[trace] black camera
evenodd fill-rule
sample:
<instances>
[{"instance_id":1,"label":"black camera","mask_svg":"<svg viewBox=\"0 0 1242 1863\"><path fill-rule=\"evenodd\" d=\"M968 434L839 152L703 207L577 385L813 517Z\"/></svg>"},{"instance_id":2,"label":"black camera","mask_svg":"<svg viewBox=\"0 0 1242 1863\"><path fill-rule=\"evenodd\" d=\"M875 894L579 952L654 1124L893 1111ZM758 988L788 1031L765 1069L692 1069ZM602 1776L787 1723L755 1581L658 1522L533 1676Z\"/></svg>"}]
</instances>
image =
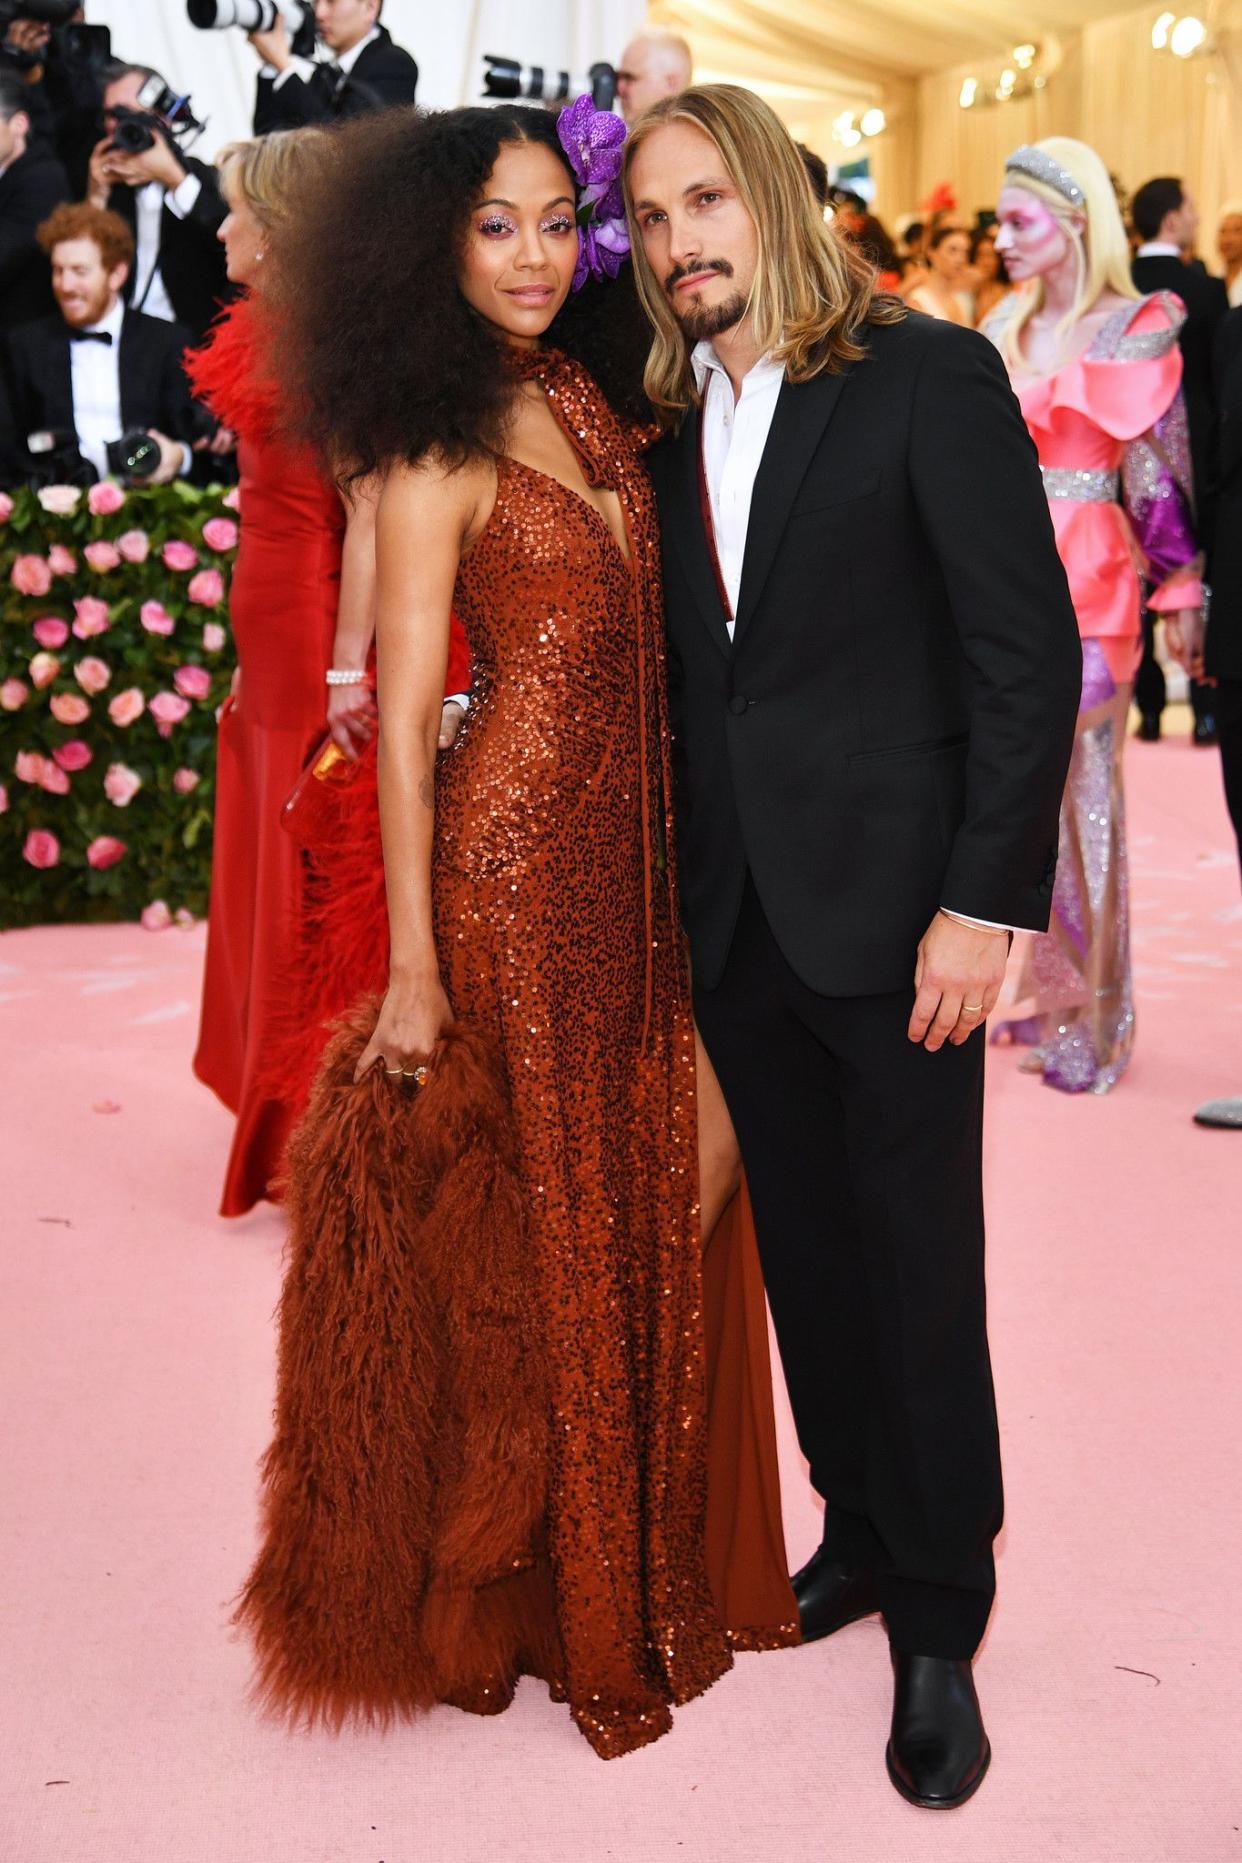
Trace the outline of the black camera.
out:
<instances>
[{"instance_id":1,"label":"black camera","mask_svg":"<svg viewBox=\"0 0 1242 1863\"><path fill-rule=\"evenodd\" d=\"M157 137L185 148L201 133L204 124L194 116L189 96L177 94L156 74L144 82L138 93L137 107L117 106L109 112L115 124L109 146L125 154L137 154L154 147Z\"/></svg>"},{"instance_id":2,"label":"black camera","mask_svg":"<svg viewBox=\"0 0 1242 1863\"><path fill-rule=\"evenodd\" d=\"M64 484L87 486L95 481L95 471L80 453L76 433L70 430L43 430L27 435L26 446L29 463L25 473L25 483L35 489Z\"/></svg>"},{"instance_id":3,"label":"black camera","mask_svg":"<svg viewBox=\"0 0 1242 1863\"><path fill-rule=\"evenodd\" d=\"M520 99L546 103L565 103L589 90L596 110L612 110L616 98L617 76L614 66L601 62L592 65L585 78L576 78L567 70L528 65L507 57L485 55L483 88L485 97L506 100Z\"/></svg>"},{"instance_id":4,"label":"black camera","mask_svg":"<svg viewBox=\"0 0 1242 1863\"><path fill-rule=\"evenodd\" d=\"M312 0L187 0L187 12L191 24L200 29L222 29L236 26L246 33L271 31L283 19L289 35L291 52L296 56L310 58L315 54L316 26Z\"/></svg>"},{"instance_id":5,"label":"black camera","mask_svg":"<svg viewBox=\"0 0 1242 1863\"><path fill-rule=\"evenodd\" d=\"M18 20L26 20L56 28L68 25L78 10L78 0L0 0L0 32L7 30L8 26Z\"/></svg>"},{"instance_id":6,"label":"black camera","mask_svg":"<svg viewBox=\"0 0 1242 1863\"><path fill-rule=\"evenodd\" d=\"M131 430L116 441L107 443L105 450L109 473L126 484L147 483L159 468L161 456L158 442L145 430Z\"/></svg>"}]
</instances>

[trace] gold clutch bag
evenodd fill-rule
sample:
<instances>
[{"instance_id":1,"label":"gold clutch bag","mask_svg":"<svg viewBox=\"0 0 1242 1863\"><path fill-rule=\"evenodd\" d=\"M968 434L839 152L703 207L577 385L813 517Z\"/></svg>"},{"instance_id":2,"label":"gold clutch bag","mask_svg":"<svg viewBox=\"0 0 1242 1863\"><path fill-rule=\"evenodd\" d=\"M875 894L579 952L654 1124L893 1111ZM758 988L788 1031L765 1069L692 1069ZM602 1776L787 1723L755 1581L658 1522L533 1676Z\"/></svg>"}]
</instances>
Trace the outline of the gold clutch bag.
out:
<instances>
[{"instance_id":1,"label":"gold clutch bag","mask_svg":"<svg viewBox=\"0 0 1242 1863\"><path fill-rule=\"evenodd\" d=\"M349 758L329 734L316 749L281 809L281 825L299 847L310 848L332 838L341 827L350 789L362 772L363 760Z\"/></svg>"}]
</instances>

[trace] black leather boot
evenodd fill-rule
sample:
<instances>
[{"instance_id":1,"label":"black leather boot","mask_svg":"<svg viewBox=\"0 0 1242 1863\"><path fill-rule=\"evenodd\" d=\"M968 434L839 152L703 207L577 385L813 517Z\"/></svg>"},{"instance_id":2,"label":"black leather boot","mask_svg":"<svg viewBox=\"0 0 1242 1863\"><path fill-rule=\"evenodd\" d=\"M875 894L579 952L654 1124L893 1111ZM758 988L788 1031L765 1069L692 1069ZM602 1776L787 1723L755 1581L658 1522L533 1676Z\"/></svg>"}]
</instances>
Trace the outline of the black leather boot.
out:
<instances>
[{"instance_id":1,"label":"black leather boot","mask_svg":"<svg viewBox=\"0 0 1242 1863\"><path fill-rule=\"evenodd\" d=\"M821 1546L803 1568L792 1577L791 1584L798 1603L802 1642L811 1642L827 1636L848 1624L875 1613L880 1608L876 1581L871 1573L849 1569Z\"/></svg>"},{"instance_id":2,"label":"black leather boot","mask_svg":"<svg viewBox=\"0 0 1242 1863\"><path fill-rule=\"evenodd\" d=\"M893 1652L895 1691L891 1738L886 1753L887 1770L894 1787L907 1801L922 1808L949 1809L962 1805L976 1792L988 1769L992 1752L983 1725L970 1662Z\"/></svg>"}]
</instances>

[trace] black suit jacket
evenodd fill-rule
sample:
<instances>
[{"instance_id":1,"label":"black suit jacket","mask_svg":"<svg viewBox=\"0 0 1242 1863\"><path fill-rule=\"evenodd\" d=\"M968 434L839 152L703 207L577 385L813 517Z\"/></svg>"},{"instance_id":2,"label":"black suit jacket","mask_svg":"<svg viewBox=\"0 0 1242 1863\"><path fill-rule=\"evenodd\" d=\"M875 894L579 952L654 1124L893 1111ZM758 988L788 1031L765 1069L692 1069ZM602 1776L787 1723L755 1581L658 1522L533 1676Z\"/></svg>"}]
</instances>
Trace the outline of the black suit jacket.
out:
<instances>
[{"instance_id":1,"label":"black suit jacket","mask_svg":"<svg viewBox=\"0 0 1242 1863\"><path fill-rule=\"evenodd\" d=\"M182 366L182 356L191 339L188 329L127 310L123 321L119 349L122 431L156 428L169 437L190 443L213 426L209 415L193 400ZM32 467L25 440L34 431L77 433L72 394L71 344L68 329L59 313L6 332L2 343L12 425L7 466L14 478L24 478Z\"/></svg>"},{"instance_id":2,"label":"black suit jacket","mask_svg":"<svg viewBox=\"0 0 1242 1863\"><path fill-rule=\"evenodd\" d=\"M1206 530L1210 513L1209 489L1213 474L1216 414L1213 380L1213 349L1217 331L1229 308L1226 288L1222 280L1169 255L1134 259L1131 272L1136 288L1145 294L1165 289L1177 293L1186 307L1187 319L1178 338L1183 358L1183 392L1186 405L1200 534Z\"/></svg>"},{"instance_id":3,"label":"black suit jacket","mask_svg":"<svg viewBox=\"0 0 1242 1863\"><path fill-rule=\"evenodd\" d=\"M1217 467L1215 486L1216 523L1208 573L1212 591L1207 640L1207 672L1217 677L1242 681L1242 308L1232 309L1221 324L1217 335L1215 383L1219 413Z\"/></svg>"},{"instance_id":4,"label":"black suit jacket","mask_svg":"<svg viewBox=\"0 0 1242 1863\"><path fill-rule=\"evenodd\" d=\"M180 219L165 204L160 223L159 269L179 323L187 327L195 341L201 338L221 307L237 293L228 280L223 249L216 235L228 211L214 168L182 153L177 160L202 183L191 213ZM124 219L132 231L136 230L135 189L120 183L112 188L107 205ZM125 288L126 303L133 302L136 281L133 267Z\"/></svg>"},{"instance_id":5,"label":"black suit jacket","mask_svg":"<svg viewBox=\"0 0 1242 1863\"><path fill-rule=\"evenodd\" d=\"M380 27L378 36L361 53L347 77L327 63L318 65L308 81L294 71L277 89L274 79L259 78L253 132L258 135L332 119L360 115L374 109L415 103L419 67L409 52L394 44L386 28Z\"/></svg>"},{"instance_id":6,"label":"black suit jacket","mask_svg":"<svg viewBox=\"0 0 1242 1863\"><path fill-rule=\"evenodd\" d=\"M868 330L869 356L843 373L783 386L753 492L734 641L730 642L700 510L697 412L651 455L662 528L681 889L697 985L712 987L722 974L748 869L785 959L821 995L864 995L909 987L917 944L940 905L990 921L1037 928L1047 925L1058 842L1058 814L1080 695L1082 649L1034 451L998 354L982 336L913 313L902 324Z\"/></svg>"},{"instance_id":7,"label":"black suit jacket","mask_svg":"<svg viewBox=\"0 0 1242 1863\"><path fill-rule=\"evenodd\" d=\"M48 314L56 308L50 285L50 263L35 240L35 230L57 205L72 198L68 178L60 162L50 155L29 149L0 175L0 327L5 328Z\"/></svg>"}]
</instances>

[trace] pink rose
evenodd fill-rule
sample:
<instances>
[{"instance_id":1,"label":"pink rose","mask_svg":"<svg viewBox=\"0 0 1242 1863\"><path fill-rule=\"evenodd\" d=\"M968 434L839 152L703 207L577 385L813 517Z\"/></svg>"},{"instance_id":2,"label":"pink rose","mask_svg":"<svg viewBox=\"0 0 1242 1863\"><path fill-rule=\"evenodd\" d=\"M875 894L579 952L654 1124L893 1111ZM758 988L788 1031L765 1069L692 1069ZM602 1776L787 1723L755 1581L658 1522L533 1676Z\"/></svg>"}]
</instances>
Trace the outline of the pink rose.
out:
<instances>
[{"instance_id":1,"label":"pink rose","mask_svg":"<svg viewBox=\"0 0 1242 1863\"><path fill-rule=\"evenodd\" d=\"M161 730L161 734L166 736L173 726L183 720L191 708L187 699L173 692L161 691L150 700L149 709Z\"/></svg>"},{"instance_id":2,"label":"pink rose","mask_svg":"<svg viewBox=\"0 0 1242 1863\"><path fill-rule=\"evenodd\" d=\"M119 728L126 728L137 720L145 709L145 699L139 688L131 687L120 691L109 703L108 710L111 721Z\"/></svg>"},{"instance_id":3,"label":"pink rose","mask_svg":"<svg viewBox=\"0 0 1242 1863\"><path fill-rule=\"evenodd\" d=\"M8 812L9 807L8 794L6 786L0 782L0 815Z\"/></svg>"},{"instance_id":4,"label":"pink rose","mask_svg":"<svg viewBox=\"0 0 1242 1863\"><path fill-rule=\"evenodd\" d=\"M169 927L173 923L171 911L163 900L155 900L145 907L140 916L140 924L149 931L160 931Z\"/></svg>"},{"instance_id":5,"label":"pink rose","mask_svg":"<svg viewBox=\"0 0 1242 1863\"><path fill-rule=\"evenodd\" d=\"M18 751L14 764L14 771L18 780L24 783L41 786L47 762L40 752Z\"/></svg>"},{"instance_id":6,"label":"pink rose","mask_svg":"<svg viewBox=\"0 0 1242 1863\"><path fill-rule=\"evenodd\" d=\"M75 554L65 546L57 544L52 546L48 553L47 564L52 575L60 577L69 577L75 575L77 568L77 559Z\"/></svg>"},{"instance_id":7,"label":"pink rose","mask_svg":"<svg viewBox=\"0 0 1242 1863\"><path fill-rule=\"evenodd\" d=\"M135 771L121 763L113 763L108 767L103 784L105 795L116 807L127 807L142 786L142 779Z\"/></svg>"},{"instance_id":8,"label":"pink rose","mask_svg":"<svg viewBox=\"0 0 1242 1863\"><path fill-rule=\"evenodd\" d=\"M68 624L61 617L47 616L34 621L32 632L41 647L55 649L64 645L69 636Z\"/></svg>"},{"instance_id":9,"label":"pink rose","mask_svg":"<svg viewBox=\"0 0 1242 1863\"><path fill-rule=\"evenodd\" d=\"M209 520L204 524L202 532L204 541L211 550L218 553L231 552L236 546L239 534L237 524L231 519L218 517Z\"/></svg>"},{"instance_id":10,"label":"pink rose","mask_svg":"<svg viewBox=\"0 0 1242 1863\"><path fill-rule=\"evenodd\" d=\"M75 512L81 499L81 492L79 488L66 485L54 485L40 489L37 495L39 503L44 511L53 515L67 516Z\"/></svg>"},{"instance_id":11,"label":"pink rose","mask_svg":"<svg viewBox=\"0 0 1242 1863\"><path fill-rule=\"evenodd\" d=\"M110 611L107 603L97 598L86 596L74 601L75 617L72 631L78 639L87 639L108 631L110 624Z\"/></svg>"},{"instance_id":12,"label":"pink rose","mask_svg":"<svg viewBox=\"0 0 1242 1863\"><path fill-rule=\"evenodd\" d=\"M142 604L140 611L140 620L143 627L148 632L163 636L171 635L175 625L174 619L159 602L152 600Z\"/></svg>"},{"instance_id":13,"label":"pink rose","mask_svg":"<svg viewBox=\"0 0 1242 1863\"><path fill-rule=\"evenodd\" d=\"M84 691L92 695L103 691L111 681L111 671L105 662L93 656L88 656L76 663L74 670L77 681Z\"/></svg>"},{"instance_id":14,"label":"pink rose","mask_svg":"<svg viewBox=\"0 0 1242 1863\"><path fill-rule=\"evenodd\" d=\"M226 631L219 623L209 622L204 625L202 640L203 648L205 652L214 654L222 650L226 642Z\"/></svg>"},{"instance_id":15,"label":"pink rose","mask_svg":"<svg viewBox=\"0 0 1242 1863\"><path fill-rule=\"evenodd\" d=\"M14 505L12 498L6 493L0 492L0 523L6 522L11 515Z\"/></svg>"},{"instance_id":16,"label":"pink rose","mask_svg":"<svg viewBox=\"0 0 1242 1863\"><path fill-rule=\"evenodd\" d=\"M11 712L20 709L29 697L29 688L18 678L7 678L0 687L0 709Z\"/></svg>"},{"instance_id":17,"label":"pink rose","mask_svg":"<svg viewBox=\"0 0 1242 1863\"><path fill-rule=\"evenodd\" d=\"M64 771L74 773L86 768L92 762L93 754L89 746L81 739L72 739L53 750L53 757L57 765Z\"/></svg>"},{"instance_id":18,"label":"pink rose","mask_svg":"<svg viewBox=\"0 0 1242 1863\"><path fill-rule=\"evenodd\" d=\"M199 773L183 766L174 773L173 784L175 791L181 795L188 795L197 787L201 779Z\"/></svg>"},{"instance_id":19,"label":"pink rose","mask_svg":"<svg viewBox=\"0 0 1242 1863\"><path fill-rule=\"evenodd\" d=\"M225 587L223 578L219 571L211 569L201 571L192 578L187 588L188 599L199 606L217 607L224 597Z\"/></svg>"},{"instance_id":20,"label":"pink rose","mask_svg":"<svg viewBox=\"0 0 1242 1863\"><path fill-rule=\"evenodd\" d=\"M94 838L87 847L86 854L89 866L97 870L103 870L115 864L123 858L127 851L127 844L117 838L105 835Z\"/></svg>"},{"instance_id":21,"label":"pink rose","mask_svg":"<svg viewBox=\"0 0 1242 1863\"><path fill-rule=\"evenodd\" d=\"M211 681L210 676L205 669L197 665L185 665L175 670L173 682L177 692L188 700L197 701L204 700L210 696Z\"/></svg>"},{"instance_id":22,"label":"pink rose","mask_svg":"<svg viewBox=\"0 0 1242 1863\"><path fill-rule=\"evenodd\" d=\"M47 652L39 652L33 656L29 664L29 674L36 688L41 690L54 681L61 669L61 661L54 655Z\"/></svg>"},{"instance_id":23,"label":"pink rose","mask_svg":"<svg viewBox=\"0 0 1242 1863\"><path fill-rule=\"evenodd\" d=\"M21 594L28 596L44 596L50 591L53 571L49 560L33 554L24 554L16 557L12 567L10 578L13 587Z\"/></svg>"},{"instance_id":24,"label":"pink rose","mask_svg":"<svg viewBox=\"0 0 1242 1863\"><path fill-rule=\"evenodd\" d=\"M117 540L117 547L120 554L125 561L132 564L141 564L147 560L150 550L150 540L148 534L140 529L132 529L122 534Z\"/></svg>"},{"instance_id":25,"label":"pink rose","mask_svg":"<svg viewBox=\"0 0 1242 1863\"><path fill-rule=\"evenodd\" d=\"M222 502L225 507L236 512L240 510L241 503L239 487L234 486L225 493Z\"/></svg>"},{"instance_id":26,"label":"pink rose","mask_svg":"<svg viewBox=\"0 0 1242 1863\"><path fill-rule=\"evenodd\" d=\"M83 554L90 568L97 573L103 574L115 569L122 560L119 551L115 545L110 542L101 540L86 545Z\"/></svg>"},{"instance_id":27,"label":"pink rose","mask_svg":"<svg viewBox=\"0 0 1242 1863\"><path fill-rule=\"evenodd\" d=\"M88 508L94 516L110 515L121 509L126 501L126 493L113 481L105 480L90 487L88 494Z\"/></svg>"},{"instance_id":28,"label":"pink rose","mask_svg":"<svg viewBox=\"0 0 1242 1863\"><path fill-rule=\"evenodd\" d=\"M67 795L70 790L69 775L51 760L45 760L40 785L45 792L56 795Z\"/></svg>"},{"instance_id":29,"label":"pink rose","mask_svg":"<svg viewBox=\"0 0 1242 1863\"><path fill-rule=\"evenodd\" d=\"M76 693L56 693L49 702L52 715L59 723L67 725L80 725L90 717L91 709L86 700Z\"/></svg>"},{"instance_id":30,"label":"pink rose","mask_svg":"<svg viewBox=\"0 0 1242 1863\"><path fill-rule=\"evenodd\" d=\"M60 845L56 836L47 830L35 829L28 833L23 849L23 858L35 869L50 869L59 863Z\"/></svg>"},{"instance_id":31,"label":"pink rose","mask_svg":"<svg viewBox=\"0 0 1242 1863\"><path fill-rule=\"evenodd\" d=\"M199 560L197 552L188 544L181 540L173 539L166 543L162 552L162 559L166 567L175 572L184 572L195 568Z\"/></svg>"}]
</instances>

